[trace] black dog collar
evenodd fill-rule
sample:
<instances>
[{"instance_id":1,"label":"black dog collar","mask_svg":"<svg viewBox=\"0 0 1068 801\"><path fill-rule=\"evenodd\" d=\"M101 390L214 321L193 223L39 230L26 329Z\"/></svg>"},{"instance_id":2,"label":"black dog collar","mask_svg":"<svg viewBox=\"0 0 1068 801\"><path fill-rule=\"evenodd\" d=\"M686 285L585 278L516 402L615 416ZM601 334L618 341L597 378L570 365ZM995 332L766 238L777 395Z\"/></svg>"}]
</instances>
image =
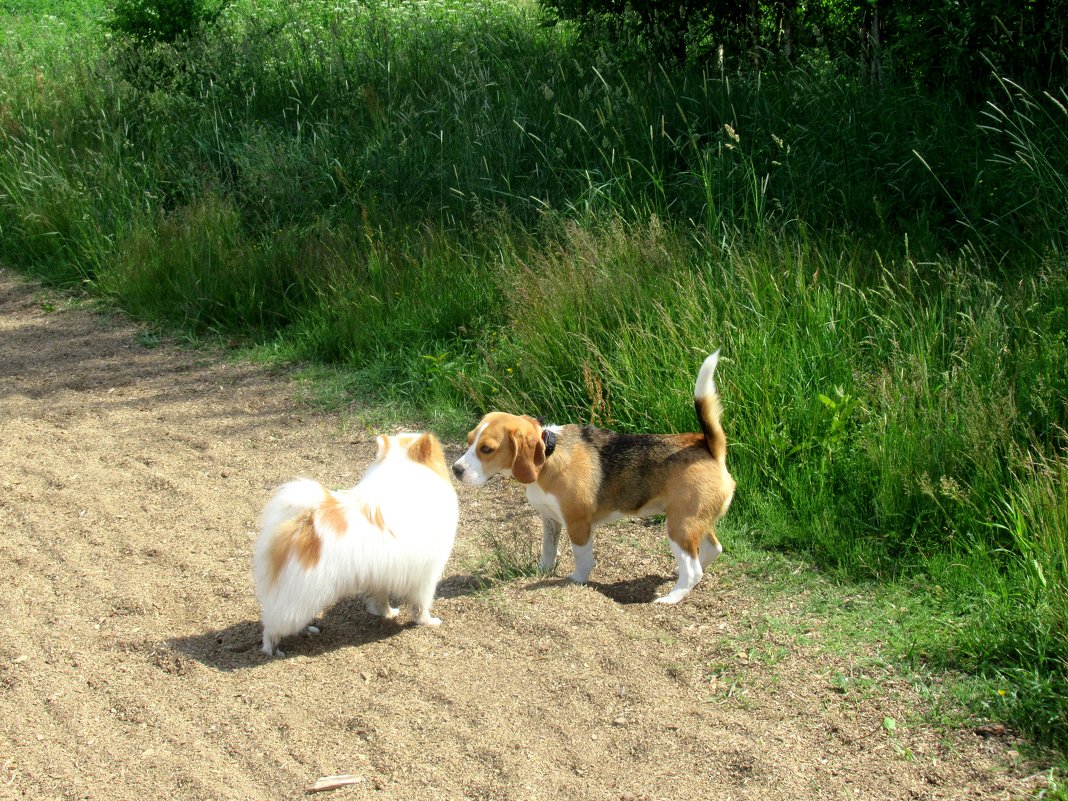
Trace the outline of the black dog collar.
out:
<instances>
[{"instance_id":1,"label":"black dog collar","mask_svg":"<svg viewBox=\"0 0 1068 801\"><path fill-rule=\"evenodd\" d=\"M556 433L544 427L544 421L540 417L538 420L539 425L542 426L541 437L545 447L545 458L551 456L555 449L557 440Z\"/></svg>"}]
</instances>

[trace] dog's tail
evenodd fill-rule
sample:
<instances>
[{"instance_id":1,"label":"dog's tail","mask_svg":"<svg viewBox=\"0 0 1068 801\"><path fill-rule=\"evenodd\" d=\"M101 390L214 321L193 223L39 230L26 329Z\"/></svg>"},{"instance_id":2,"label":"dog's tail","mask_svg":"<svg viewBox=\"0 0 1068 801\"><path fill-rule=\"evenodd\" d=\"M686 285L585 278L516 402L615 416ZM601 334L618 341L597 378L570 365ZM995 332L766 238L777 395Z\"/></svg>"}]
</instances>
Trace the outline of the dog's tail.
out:
<instances>
[{"instance_id":1,"label":"dog's tail","mask_svg":"<svg viewBox=\"0 0 1068 801\"><path fill-rule=\"evenodd\" d=\"M706 444L713 458L725 465L726 456L726 437L720 422L722 411L720 400L714 381L714 372L718 362L719 350L717 350L704 361L697 377L695 388L695 408L700 425L706 439Z\"/></svg>"},{"instance_id":2,"label":"dog's tail","mask_svg":"<svg viewBox=\"0 0 1068 801\"><path fill-rule=\"evenodd\" d=\"M265 508L261 517L261 528L273 528L282 521L299 517L316 509L327 499L330 493L320 484L312 479L301 478L289 481L278 489Z\"/></svg>"}]
</instances>

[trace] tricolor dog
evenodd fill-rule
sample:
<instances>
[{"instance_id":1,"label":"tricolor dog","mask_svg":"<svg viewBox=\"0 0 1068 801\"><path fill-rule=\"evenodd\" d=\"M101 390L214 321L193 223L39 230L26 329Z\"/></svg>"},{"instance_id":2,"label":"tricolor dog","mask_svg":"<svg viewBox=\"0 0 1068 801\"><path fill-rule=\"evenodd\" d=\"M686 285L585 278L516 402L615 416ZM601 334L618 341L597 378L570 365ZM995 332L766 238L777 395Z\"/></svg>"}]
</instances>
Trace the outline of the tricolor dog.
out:
<instances>
[{"instance_id":1,"label":"tricolor dog","mask_svg":"<svg viewBox=\"0 0 1068 801\"><path fill-rule=\"evenodd\" d=\"M718 350L705 360L696 379L695 406L702 433L642 435L622 434L590 426L569 425L544 427L531 417L491 411L468 435L468 449L452 467L460 482L479 487L494 475L510 476L526 485L526 498L542 517L543 537L540 570L552 572L558 558L561 527L565 527L573 548L575 568L569 579L580 584L586 582L594 566L592 528L625 516L665 515L669 544L678 564L678 581L672 590L655 601L670 604L683 600L723 550L714 532L714 524L726 513L735 492L735 482L726 467L726 438L721 425L721 405L713 378L719 355Z\"/></svg>"},{"instance_id":2,"label":"tricolor dog","mask_svg":"<svg viewBox=\"0 0 1068 801\"><path fill-rule=\"evenodd\" d=\"M311 623L317 613L344 597L363 595L368 612L390 619L400 611L390 605L390 598L410 604L414 621L420 625L436 625L441 621L429 614L436 588L452 549L458 521L457 497L440 443L432 434L405 433L377 438L377 456L355 488L332 492L311 479L298 479L283 485L265 507L253 561L255 590L262 607L263 631L262 650L267 654L285 656L277 648L280 638L303 631L319 633Z\"/></svg>"}]
</instances>

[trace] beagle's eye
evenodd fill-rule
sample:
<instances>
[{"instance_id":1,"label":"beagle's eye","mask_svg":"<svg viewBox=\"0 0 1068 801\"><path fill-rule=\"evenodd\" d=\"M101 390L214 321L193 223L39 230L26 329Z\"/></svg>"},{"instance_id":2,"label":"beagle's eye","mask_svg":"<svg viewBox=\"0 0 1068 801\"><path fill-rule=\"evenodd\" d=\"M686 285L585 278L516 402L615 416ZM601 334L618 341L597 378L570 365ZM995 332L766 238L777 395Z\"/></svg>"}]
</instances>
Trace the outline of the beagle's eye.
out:
<instances>
[{"instance_id":1,"label":"beagle's eye","mask_svg":"<svg viewBox=\"0 0 1068 801\"><path fill-rule=\"evenodd\" d=\"M485 454L491 454L496 449L492 446L487 444L482 444L479 449L480 453Z\"/></svg>"}]
</instances>

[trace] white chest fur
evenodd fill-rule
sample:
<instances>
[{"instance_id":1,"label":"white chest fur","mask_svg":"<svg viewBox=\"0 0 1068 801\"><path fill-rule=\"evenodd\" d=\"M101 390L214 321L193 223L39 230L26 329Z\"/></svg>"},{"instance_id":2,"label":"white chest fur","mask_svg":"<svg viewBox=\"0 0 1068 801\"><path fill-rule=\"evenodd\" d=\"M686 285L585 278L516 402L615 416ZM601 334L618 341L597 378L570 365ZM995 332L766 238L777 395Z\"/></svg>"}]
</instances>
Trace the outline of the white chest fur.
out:
<instances>
[{"instance_id":1,"label":"white chest fur","mask_svg":"<svg viewBox=\"0 0 1068 801\"><path fill-rule=\"evenodd\" d=\"M562 525L565 521L559 503L556 497L543 491L537 483L533 483L526 486L526 497L531 506L543 516L551 519Z\"/></svg>"}]
</instances>

